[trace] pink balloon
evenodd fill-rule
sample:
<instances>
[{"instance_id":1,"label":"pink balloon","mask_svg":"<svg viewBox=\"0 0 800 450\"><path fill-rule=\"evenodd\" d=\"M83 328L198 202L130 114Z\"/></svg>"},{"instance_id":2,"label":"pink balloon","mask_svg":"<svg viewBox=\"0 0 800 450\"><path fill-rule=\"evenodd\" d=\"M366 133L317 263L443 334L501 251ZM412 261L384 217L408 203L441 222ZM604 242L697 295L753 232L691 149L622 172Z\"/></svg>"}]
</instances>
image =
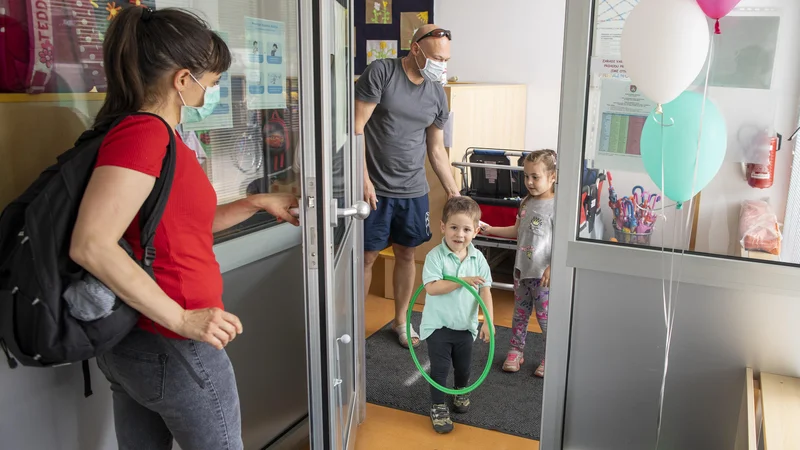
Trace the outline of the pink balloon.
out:
<instances>
[{"instance_id":1,"label":"pink balloon","mask_svg":"<svg viewBox=\"0 0 800 450\"><path fill-rule=\"evenodd\" d=\"M719 19L729 14L741 0L697 0L698 4L707 16L713 19L716 19L715 30L715 34L720 34Z\"/></svg>"}]
</instances>

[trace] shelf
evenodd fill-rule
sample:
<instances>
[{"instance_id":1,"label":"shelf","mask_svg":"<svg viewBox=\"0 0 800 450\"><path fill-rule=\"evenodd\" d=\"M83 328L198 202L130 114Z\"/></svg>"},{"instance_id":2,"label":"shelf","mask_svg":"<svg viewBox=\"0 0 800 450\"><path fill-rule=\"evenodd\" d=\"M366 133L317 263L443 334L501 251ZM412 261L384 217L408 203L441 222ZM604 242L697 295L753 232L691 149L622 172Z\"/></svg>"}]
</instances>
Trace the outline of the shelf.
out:
<instances>
[{"instance_id":1,"label":"shelf","mask_svg":"<svg viewBox=\"0 0 800 450\"><path fill-rule=\"evenodd\" d=\"M105 93L55 93L33 94L18 94L0 94L0 103L19 103L42 102L47 102L54 103L59 102L102 101L105 99Z\"/></svg>"}]
</instances>

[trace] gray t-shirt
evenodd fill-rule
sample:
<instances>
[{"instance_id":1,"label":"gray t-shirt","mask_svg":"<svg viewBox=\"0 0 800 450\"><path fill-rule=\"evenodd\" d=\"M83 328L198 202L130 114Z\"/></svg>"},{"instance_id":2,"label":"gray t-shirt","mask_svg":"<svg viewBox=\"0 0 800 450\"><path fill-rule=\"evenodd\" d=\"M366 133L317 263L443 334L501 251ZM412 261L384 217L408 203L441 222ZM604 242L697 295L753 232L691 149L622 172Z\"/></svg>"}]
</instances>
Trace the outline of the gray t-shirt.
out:
<instances>
[{"instance_id":1,"label":"gray t-shirt","mask_svg":"<svg viewBox=\"0 0 800 450\"><path fill-rule=\"evenodd\" d=\"M554 198L542 200L527 198L522 205L518 216L519 220L518 237L517 242L518 246L515 264L515 278L520 279L541 279L545 270L550 264L554 222Z\"/></svg>"},{"instance_id":2,"label":"gray t-shirt","mask_svg":"<svg viewBox=\"0 0 800 450\"><path fill-rule=\"evenodd\" d=\"M449 116L449 110L445 93L441 83L426 80L420 85L416 85L409 80L402 67L402 59L379 59L368 65L356 84L355 99L365 102L378 104L365 128L366 157L367 167L377 195L392 198L416 198L427 194L429 190L425 174L426 130L432 124L443 130Z\"/></svg>"}]
</instances>

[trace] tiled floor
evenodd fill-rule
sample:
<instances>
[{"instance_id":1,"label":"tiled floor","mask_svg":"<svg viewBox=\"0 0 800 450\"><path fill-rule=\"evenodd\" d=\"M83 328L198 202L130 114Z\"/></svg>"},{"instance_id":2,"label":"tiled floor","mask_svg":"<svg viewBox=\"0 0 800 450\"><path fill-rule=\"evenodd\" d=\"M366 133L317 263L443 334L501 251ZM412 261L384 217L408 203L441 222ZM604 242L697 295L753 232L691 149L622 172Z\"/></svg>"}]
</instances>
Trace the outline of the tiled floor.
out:
<instances>
[{"instance_id":1,"label":"tiled floor","mask_svg":"<svg viewBox=\"0 0 800 450\"><path fill-rule=\"evenodd\" d=\"M433 431L428 417L370 404L367 404L366 421L359 426L356 442L356 450L392 450L396 449L443 450L453 449L463 450L487 448L493 450L538 450L539 446L538 442L493 431L457 424L455 430L447 435L438 435ZM369 336L392 320L394 313L394 305L393 301L370 295L367 299L365 307L366 323L366 335ZM497 325L510 327L513 308L513 295L509 292L493 290L495 316ZM534 318L529 327L530 331L541 332ZM422 306L415 306L414 310L421 310Z\"/></svg>"}]
</instances>

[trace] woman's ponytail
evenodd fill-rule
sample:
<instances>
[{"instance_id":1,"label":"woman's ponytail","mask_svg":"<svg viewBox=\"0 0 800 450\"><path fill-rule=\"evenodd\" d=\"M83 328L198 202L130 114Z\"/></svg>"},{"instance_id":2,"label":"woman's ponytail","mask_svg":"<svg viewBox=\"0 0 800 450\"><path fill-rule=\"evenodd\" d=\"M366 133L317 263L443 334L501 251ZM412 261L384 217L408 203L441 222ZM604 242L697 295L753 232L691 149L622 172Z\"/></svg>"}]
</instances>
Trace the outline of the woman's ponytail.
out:
<instances>
[{"instance_id":1,"label":"woman's ponytail","mask_svg":"<svg viewBox=\"0 0 800 450\"><path fill-rule=\"evenodd\" d=\"M161 92L163 77L173 71L186 68L197 77L208 71L219 73L227 71L231 63L231 54L225 42L210 29L204 21L194 14L178 9L153 10L137 7L123 9L112 21L107 31L103 45L104 65L108 85L106 99L95 120L95 127L109 126L119 116L139 111L145 107L158 103Z\"/></svg>"}]
</instances>

